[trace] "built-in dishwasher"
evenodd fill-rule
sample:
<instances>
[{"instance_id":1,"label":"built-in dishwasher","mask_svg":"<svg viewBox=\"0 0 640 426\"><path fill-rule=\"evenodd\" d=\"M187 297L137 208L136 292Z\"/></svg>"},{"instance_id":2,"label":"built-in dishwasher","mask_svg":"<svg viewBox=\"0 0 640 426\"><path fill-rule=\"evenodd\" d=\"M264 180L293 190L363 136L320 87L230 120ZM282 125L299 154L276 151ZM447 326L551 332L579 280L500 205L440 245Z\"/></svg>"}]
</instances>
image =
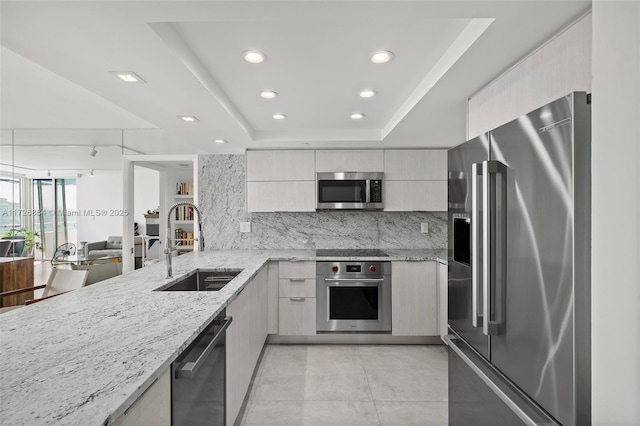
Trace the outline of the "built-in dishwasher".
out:
<instances>
[{"instance_id":1,"label":"built-in dishwasher","mask_svg":"<svg viewBox=\"0 0 640 426\"><path fill-rule=\"evenodd\" d=\"M172 425L176 426L219 425L225 425L225 391L226 387L225 366L226 362L225 333L232 320L231 316L226 318L224 311L212 321L212 322L178 358L172 365Z\"/></svg>"}]
</instances>

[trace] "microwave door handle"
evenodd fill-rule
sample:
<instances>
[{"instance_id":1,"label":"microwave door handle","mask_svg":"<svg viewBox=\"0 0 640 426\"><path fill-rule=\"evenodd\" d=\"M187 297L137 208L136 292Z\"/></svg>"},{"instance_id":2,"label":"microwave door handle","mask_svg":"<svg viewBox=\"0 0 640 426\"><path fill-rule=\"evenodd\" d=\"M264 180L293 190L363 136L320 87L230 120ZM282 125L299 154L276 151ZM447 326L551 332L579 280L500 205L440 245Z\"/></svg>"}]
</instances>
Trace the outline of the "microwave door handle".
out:
<instances>
[{"instance_id":1,"label":"microwave door handle","mask_svg":"<svg viewBox=\"0 0 640 426\"><path fill-rule=\"evenodd\" d=\"M370 203L370 189L371 191L370 181L371 180L367 179L365 181L365 203Z\"/></svg>"},{"instance_id":2,"label":"microwave door handle","mask_svg":"<svg viewBox=\"0 0 640 426\"><path fill-rule=\"evenodd\" d=\"M484 292L481 287L482 282L481 270L482 255L481 246L481 237L480 233L481 227L480 200L481 194L478 188L478 179L482 174L483 167L481 163L474 163L472 166L471 180L472 198L471 226L472 230L472 251L471 255L472 277L472 326L476 328L482 326L483 310L483 306L480 295Z\"/></svg>"}]
</instances>

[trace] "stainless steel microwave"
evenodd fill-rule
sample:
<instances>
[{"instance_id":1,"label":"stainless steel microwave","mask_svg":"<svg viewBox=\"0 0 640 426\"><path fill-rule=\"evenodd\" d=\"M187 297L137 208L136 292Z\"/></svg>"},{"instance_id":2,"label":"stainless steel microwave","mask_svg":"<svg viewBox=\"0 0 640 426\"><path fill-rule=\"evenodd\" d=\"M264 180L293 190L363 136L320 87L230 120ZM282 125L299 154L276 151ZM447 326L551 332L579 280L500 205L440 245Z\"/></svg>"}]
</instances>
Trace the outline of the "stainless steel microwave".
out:
<instances>
[{"instance_id":1,"label":"stainless steel microwave","mask_svg":"<svg viewBox=\"0 0 640 426\"><path fill-rule=\"evenodd\" d=\"M338 173L316 173L317 189L317 210L329 209L332 210L378 210L383 209L383 179L384 173L380 172L375 173L367 172L342 172Z\"/></svg>"}]
</instances>

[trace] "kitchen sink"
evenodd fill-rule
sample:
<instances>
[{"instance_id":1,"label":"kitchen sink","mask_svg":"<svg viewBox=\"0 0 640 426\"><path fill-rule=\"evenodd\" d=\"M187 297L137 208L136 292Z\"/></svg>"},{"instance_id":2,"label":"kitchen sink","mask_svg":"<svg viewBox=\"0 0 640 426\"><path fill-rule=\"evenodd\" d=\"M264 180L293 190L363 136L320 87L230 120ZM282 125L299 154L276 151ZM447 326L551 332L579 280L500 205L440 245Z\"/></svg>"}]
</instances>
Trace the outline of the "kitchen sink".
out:
<instances>
[{"instance_id":1,"label":"kitchen sink","mask_svg":"<svg viewBox=\"0 0 640 426\"><path fill-rule=\"evenodd\" d=\"M219 291L242 271L242 269L219 271L221 270L203 270L197 269L185 277L167 287L159 290L162 291Z\"/></svg>"}]
</instances>

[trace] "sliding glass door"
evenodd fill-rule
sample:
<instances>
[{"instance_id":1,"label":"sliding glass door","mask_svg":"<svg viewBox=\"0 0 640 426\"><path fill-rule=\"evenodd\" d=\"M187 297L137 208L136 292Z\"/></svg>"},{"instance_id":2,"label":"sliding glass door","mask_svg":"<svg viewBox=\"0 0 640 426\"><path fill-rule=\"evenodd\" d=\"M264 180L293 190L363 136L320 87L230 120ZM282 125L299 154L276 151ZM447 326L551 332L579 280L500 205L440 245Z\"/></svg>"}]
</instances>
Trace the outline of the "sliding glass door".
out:
<instances>
[{"instance_id":1,"label":"sliding glass door","mask_svg":"<svg viewBox=\"0 0 640 426\"><path fill-rule=\"evenodd\" d=\"M77 195L76 179L57 178L53 179L33 179L33 208L36 213L33 217L33 230L40 234L43 247L45 248L44 257L48 259L52 258L57 247L64 243L70 243L77 244Z\"/></svg>"}]
</instances>

